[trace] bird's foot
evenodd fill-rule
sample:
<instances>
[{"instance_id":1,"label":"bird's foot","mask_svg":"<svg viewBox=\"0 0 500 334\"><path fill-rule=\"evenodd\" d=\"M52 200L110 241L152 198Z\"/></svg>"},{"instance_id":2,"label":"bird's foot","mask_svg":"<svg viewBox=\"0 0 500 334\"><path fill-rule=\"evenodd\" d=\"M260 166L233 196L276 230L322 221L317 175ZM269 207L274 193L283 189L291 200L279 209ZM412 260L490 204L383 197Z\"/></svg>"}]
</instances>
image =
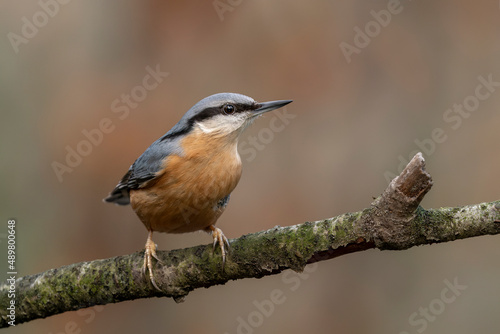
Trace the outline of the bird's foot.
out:
<instances>
[{"instance_id":1,"label":"bird's foot","mask_svg":"<svg viewBox=\"0 0 500 334\"><path fill-rule=\"evenodd\" d=\"M218 228L213 225L210 225L207 229L211 231L213 239L213 249L215 252L215 248L217 244L218 243L220 247L222 256L222 266L224 269L224 267L226 256L230 248L230 245L227 238L226 238L221 229ZM227 251L225 247L225 246L227 246Z\"/></svg>"},{"instance_id":2,"label":"bird's foot","mask_svg":"<svg viewBox=\"0 0 500 334\"><path fill-rule=\"evenodd\" d=\"M152 231L149 232L145 247L144 262L142 269L143 276L146 276L146 270L148 270L150 280L152 284L157 290L162 291L157 285L154 278L153 271L153 265L152 258L155 258L159 263L163 264L163 262L157 257L156 252L157 246L152 240Z\"/></svg>"}]
</instances>

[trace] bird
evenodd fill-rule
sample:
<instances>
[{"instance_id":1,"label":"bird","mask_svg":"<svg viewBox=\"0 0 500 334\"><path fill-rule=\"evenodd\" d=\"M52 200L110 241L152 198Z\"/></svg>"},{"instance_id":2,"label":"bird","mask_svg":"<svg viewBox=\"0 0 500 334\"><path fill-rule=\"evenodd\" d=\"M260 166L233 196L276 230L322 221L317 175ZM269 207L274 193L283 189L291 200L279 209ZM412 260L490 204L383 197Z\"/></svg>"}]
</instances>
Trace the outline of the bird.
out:
<instances>
[{"instance_id":1,"label":"bird","mask_svg":"<svg viewBox=\"0 0 500 334\"><path fill-rule=\"evenodd\" d=\"M283 107L293 100L279 100L267 102L257 102L252 98L238 93L219 93L204 98L190 108L172 128L148 147L131 166L116 186L103 201L121 205L130 205L148 232L145 248L142 272L144 276L148 275L153 286L160 291L153 275L153 258L162 263L156 254L157 246L152 239L153 232L158 232L178 234L201 230L211 233L213 240L213 250L219 243L223 267L230 247L228 241L221 229L215 226L218 219L224 211L232 193L240 179L242 171L242 163L237 147L241 134L256 118L265 113Z\"/></svg>"}]
</instances>

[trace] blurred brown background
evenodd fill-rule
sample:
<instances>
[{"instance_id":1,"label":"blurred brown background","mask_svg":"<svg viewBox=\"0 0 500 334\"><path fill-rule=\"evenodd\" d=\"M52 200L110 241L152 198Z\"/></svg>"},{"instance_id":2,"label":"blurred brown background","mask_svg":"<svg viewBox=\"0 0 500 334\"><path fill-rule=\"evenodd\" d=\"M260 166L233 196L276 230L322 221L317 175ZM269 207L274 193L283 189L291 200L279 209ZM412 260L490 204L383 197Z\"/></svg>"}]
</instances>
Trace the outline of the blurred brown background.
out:
<instances>
[{"instance_id":1,"label":"blurred brown background","mask_svg":"<svg viewBox=\"0 0 500 334\"><path fill-rule=\"evenodd\" d=\"M244 174L219 225L229 238L269 228L325 218L367 207L387 186L386 175L398 173L398 166L419 148L414 140L426 142L424 155L435 185L422 204L426 207L455 206L499 200L500 87L492 86L490 96L481 101L473 98L480 76L500 83L500 9L498 1L370 1L218 1L220 14L211 1L73 1L68 3L9 0L0 2L0 76L1 214L0 245L5 253L7 218L17 218L18 273L25 276L71 263L131 253L143 248L147 232L130 207L119 207L101 202L142 151L177 122L186 110L206 95L226 91L242 93L259 100L293 99L286 112L295 117L270 139L268 130L276 112L258 120L240 139L249 147L251 135L267 142L255 155L243 152ZM291 273L260 279L250 279L192 292L181 305L167 298L140 300L55 316L10 328L10 333L251 333L472 333L499 333L500 294L499 236L477 238L397 252L367 251L320 263L301 276ZM59 180L51 165L55 162L66 164L67 146L75 150L86 139L82 131L96 129L106 117L114 128ZM210 243L212 238L203 232L181 235L155 235L160 250ZM147 96L139 95L147 67L169 73ZM126 117L112 110L112 102L132 92L141 98ZM266 300L278 288L286 299L267 315L259 315L256 304ZM442 302L441 291L455 280L466 287L450 304ZM446 110L464 102L480 102L467 117ZM446 140L430 143L434 129L443 129ZM347 57L340 49L347 44L358 49ZM371 37L356 36L355 29L367 29ZM0 262L2 276L6 272L4 256ZM430 318L420 314L422 308L429 308ZM37 24L36 32L27 26Z\"/></svg>"}]
</instances>

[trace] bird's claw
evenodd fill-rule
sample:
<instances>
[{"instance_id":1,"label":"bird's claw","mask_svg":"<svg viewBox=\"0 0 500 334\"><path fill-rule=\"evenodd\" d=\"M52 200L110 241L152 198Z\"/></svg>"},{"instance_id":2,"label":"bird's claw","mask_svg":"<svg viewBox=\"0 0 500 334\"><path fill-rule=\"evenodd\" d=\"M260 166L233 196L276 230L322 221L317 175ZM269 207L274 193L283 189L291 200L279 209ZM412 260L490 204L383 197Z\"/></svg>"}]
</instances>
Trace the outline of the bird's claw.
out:
<instances>
[{"instance_id":1,"label":"bird's claw","mask_svg":"<svg viewBox=\"0 0 500 334\"><path fill-rule=\"evenodd\" d=\"M150 232L145 246L144 263L142 268L142 272L145 277L146 275L146 270L148 270L150 280L152 284L157 290L162 291L158 286L155 281L153 273L153 263L152 258L155 258L160 264L164 263L157 257L156 253L157 245L153 242L151 238L152 234L151 230Z\"/></svg>"},{"instance_id":2,"label":"bird's claw","mask_svg":"<svg viewBox=\"0 0 500 334\"><path fill-rule=\"evenodd\" d=\"M222 258L222 267L224 268L226 257L230 249L230 245L228 240L223 233L222 230L212 225L208 228L211 230L213 239L213 250L214 252L217 244L218 243L219 245L221 250ZM227 251L226 249L225 245L226 247L227 245Z\"/></svg>"}]
</instances>

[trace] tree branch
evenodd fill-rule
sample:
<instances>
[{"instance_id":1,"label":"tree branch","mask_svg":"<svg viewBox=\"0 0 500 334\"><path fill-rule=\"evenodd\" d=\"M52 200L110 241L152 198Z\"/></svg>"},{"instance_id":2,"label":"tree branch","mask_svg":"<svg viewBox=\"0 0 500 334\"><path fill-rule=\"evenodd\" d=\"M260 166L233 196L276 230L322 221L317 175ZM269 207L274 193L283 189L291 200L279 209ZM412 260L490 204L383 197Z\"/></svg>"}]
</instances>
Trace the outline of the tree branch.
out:
<instances>
[{"instance_id":1,"label":"tree branch","mask_svg":"<svg viewBox=\"0 0 500 334\"><path fill-rule=\"evenodd\" d=\"M155 269L155 280L163 291L156 290L142 274L143 252L106 259L73 264L34 275L21 277L16 280L15 317L16 324L90 306L151 297L172 297L179 303L191 290L225 283L230 280L260 277L277 274L287 269L302 271L306 264L372 248L402 250L419 245L444 242L484 235L500 234L500 201L460 207L424 210L419 204L432 185L432 179L425 169L425 161L419 152L398 177L392 181L382 195L373 202L370 207L358 212L345 214L325 220L284 227L277 226L269 230L246 235L231 241L231 253L223 270L219 252L213 253L211 244L183 249L156 252L164 264L157 263ZM0 327L6 327L11 320L7 311L11 300L8 296L10 286L4 283L0 288Z\"/></svg>"}]
</instances>

